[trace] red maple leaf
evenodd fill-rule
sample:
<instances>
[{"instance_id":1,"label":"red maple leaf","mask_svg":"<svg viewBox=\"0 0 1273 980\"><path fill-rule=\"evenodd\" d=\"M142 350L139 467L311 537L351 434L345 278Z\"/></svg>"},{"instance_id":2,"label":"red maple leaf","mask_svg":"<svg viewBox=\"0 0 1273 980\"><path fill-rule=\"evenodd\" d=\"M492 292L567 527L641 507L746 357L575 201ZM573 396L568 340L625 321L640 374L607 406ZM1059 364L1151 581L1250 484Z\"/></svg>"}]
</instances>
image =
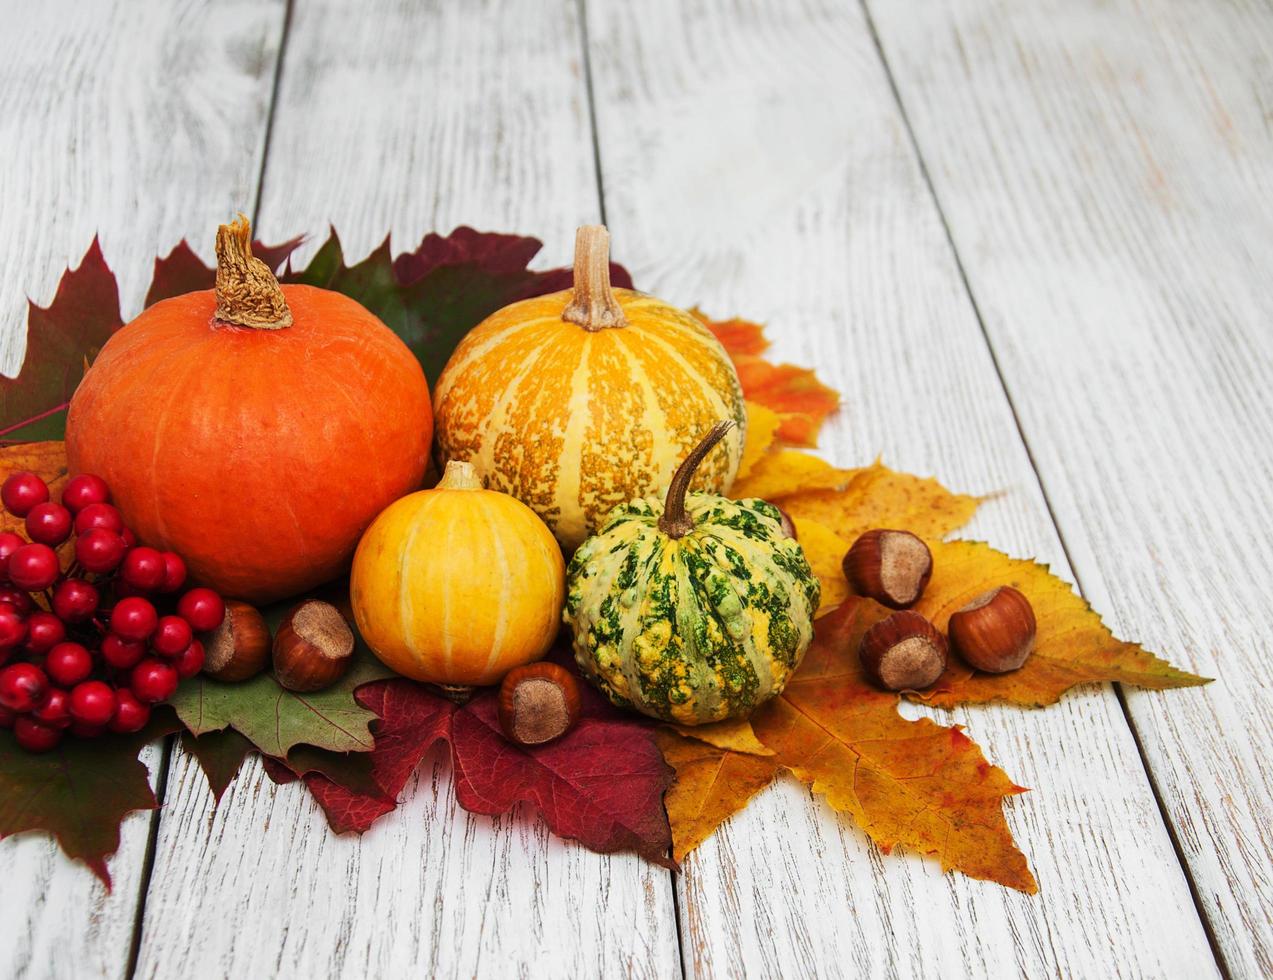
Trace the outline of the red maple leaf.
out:
<instances>
[{"instance_id":1,"label":"red maple leaf","mask_svg":"<svg viewBox=\"0 0 1273 980\"><path fill-rule=\"evenodd\" d=\"M337 832L364 832L379 817L393 809L410 775L439 739L450 744L458 803L470 812L492 815L504 814L523 801L536 806L555 835L573 839L598 852L633 850L661 865L675 867L669 856L670 829L662 800L673 776L654 740L651 726L614 708L587 685L583 685L581 718L562 740L532 749L510 743L499 730L495 691L486 691L461 708L414 682L397 679L366 684L355 693L358 701L381 717L371 725L377 741L370 755L374 792L342 785L338 766L329 765L301 776ZM297 778L298 769L290 758L286 767L278 760L265 760L268 773L280 783ZM559 651L552 659L568 665L568 655Z\"/></svg>"}]
</instances>

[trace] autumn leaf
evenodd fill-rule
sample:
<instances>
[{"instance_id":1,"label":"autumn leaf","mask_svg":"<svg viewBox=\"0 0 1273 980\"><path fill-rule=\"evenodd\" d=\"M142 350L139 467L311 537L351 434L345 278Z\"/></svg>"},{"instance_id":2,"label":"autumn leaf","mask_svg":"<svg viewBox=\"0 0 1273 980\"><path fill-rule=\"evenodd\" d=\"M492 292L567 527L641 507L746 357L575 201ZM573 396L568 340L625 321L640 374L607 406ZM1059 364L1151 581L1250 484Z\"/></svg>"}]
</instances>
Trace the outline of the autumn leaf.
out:
<instances>
[{"instance_id":1,"label":"autumn leaf","mask_svg":"<svg viewBox=\"0 0 1273 980\"><path fill-rule=\"evenodd\" d=\"M17 378L0 377L0 441L11 442L61 439L64 434L66 407L87 366L108 339L122 325L117 284L104 259L98 240L94 239L78 267L64 273L52 303L44 308L29 303L26 356Z\"/></svg>"},{"instance_id":2,"label":"autumn leaf","mask_svg":"<svg viewBox=\"0 0 1273 980\"><path fill-rule=\"evenodd\" d=\"M0 480L11 473L28 470L42 477L49 486L51 500L58 500L68 475L64 442L59 441L24 443L0 448ZM0 531L21 533L25 519L15 517L0 508Z\"/></svg>"},{"instance_id":3,"label":"autumn leaf","mask_svg":"<svg viewBox=\"0 0 1273 980\"><path fill-rule=\"evenodd\" d=\"M675 771L675 781L668 790L664 799L673 838L673 856L678 862L705 840L733 814L743 809L754 795L769 785L781 767L773 757L734 751L679 734L669 729L660 729L655 735L664 759Z\"/></svg>"},{"instance_id":4,"label":"autumn leaf","mask_svg":"<svg viewBox=\"0 0 1273 980\"><path fill-rule=\"evenodd\" d=\"M744 447L735 480L740 480L748 476L754 466L770 450L781 422L779 416L767 407L748 400L745 404L747 426Z\"/></svg>"},{"instance_id":5,"label":"autumn leaf","mask_svg":"<svg viewBox=\"0 0 1273 980\"><path fill-rule=\"evenodd\" d=\"M303 779L336 830L362 832L392 807L414 769L440 738L450 743L457 800L468 811L498 816L524 801L535 805L555 835L576 839L595 851L635 850L651 860L667 865L671 836L661 798L672 777L655 744L651 727L637 717L620 712L589 686L581 684L582 710L579 722L566 736L550 744L529 749L509 743L498 727L495 691L485 691L461 708L414 682L397 679L370 684L357 691L358 701L380 717L374 725L375 749L369 754L376 791L371 793L348 787L338 775L310 773ZM559 650L553 658L566 667L569 655Z\"/></svg>"},{"instance_id":6,"label":"autumn leaf","mask_svg":"<svg viewBox=\"0 0 1273 980\"><path fill-rule=\"evenodd\" d=\"M1027 706L1054 704L1063 693L1077 684L1114 681L1154 689L1196 686L1210 680L1176 668L1133 643L1117 640L1089 605L1066 583L1050 573L1046 565L1011 558L982 543L966 541L928 541L934 560L933 577L915 609L945 632L951 614L977 596L998 586L1011 585L1029 598L1039 628L1033 653L1019 670L996 675L974 671L953 655L947 670L931 690L913 695L915 699L942 707L999 700Z\"/></svg>"},{"instance_id":7,"label":"autumn leaf","mask_svg":"<svg viewBox=\"0 0 1273 980\"><path fill-rule=\"evenodd\" d=\"M225 791L238 772L249 753L253 751L253 745L248 739L231 728L207 733L198 737L187 731L182 731L181 742L183 750L197 761L206 776L215 802L219 803Z\"/></svg>"},{"instance_id":8,"label":"autumn leaf","mask_svg":"<svg viewBox=\"0 0 1273 980\"><path fill-rule=\"evenodd\" d=\"M763 325L738 318L720 321L714 321L697 308L693 308L690 312L710 329L731 357L738 355L760 355L771 345L765 336Z\"/></svg>"},{"instance_id":9,"label":"autumn leaf","mask_svg":"<svg viewBox=\"0 0 1273 980\"><path fill-rule=\"evenodd\" d=\"M850 591L842 569L842 560L850 544L819 522L808 518L792 517L798 539L807 560L821 584L821 597L818 611L819 615L843 602L849 596Z\"/></svg>"},{"instance_id":10,"label":"autumn leaf","mask_svg":"<svg viewBox=\"0 0 1273 980\"><path fill-rule=\"evenodd\" d=\"M926 718L910 721L898 714L898 695L876 689L865 679L855 652L870 615L862 615L874 603L850 600L817 622L814 641L800 667L781 695L758 710L752 720L757 736L776 753L776 760L825 797L836 810L849 814L886 853L898 844L938 858L944 871L953 869L1033 894L1038 888L1024 858L1013 841L1001 808L1004 798L1022 792L1002 770L987 763L980 749L957 727L943 727Z\"/></svg>"},{"instance_id":11,"label":"autumn leaf","mask_svg":"<svg viewBox=\"0 0 1273 980\"><path fill-rule=\"evenodd\" d=\"M716 321L694 308L693 313L717 336L735 364L746 400L765 405L778 416L777 438L789 444L810 447L815 446L818 432L824 419L839 406L839 393L818 381L813 371L787 364L775 364L760 356L769 346L761 325L741 319Z\"/></svg>"},{"instance_id":12,"label":"autumn leaf","mask_svg":"<svg viewBox=\"0 0 1273 980\"><path fill-rule=\"evenodd\" d=\"M461 226L446 236L428 234L414 251L392 258L389 239L356 265L346 266L341 245L334 231L302 272L285 271L281 281L303 283L335 290L360 301L405 341L419 359L432 387L456 345L470 329L501 307L518 300L570 287L572 279L569 269L535 273L526 267L542 245L534 238L480 232ZM631 278L621 266L611 265L611 278L616 286L631 287Z\"/></svg>"},{"instance_id":13,"label":"autumn leaf","mask_svg":"<svg viewBox=\"0 0 1273 980\"><path fill-rule=\"evenodd\" d=\"M694 739L724 750L746 754L764 756L773 755L773 752L758 739L748 719L729 719L721 722L696 726L669 725L665 726L686 738Z\"/></svg>"},{"instance_id":14,"label":"autumn leaf","mask_svg":"<svg viewBox=\"0 0 1273 980\"><path fill-rule=\"evenodd\" d=\"M157 712L149 725L139 733L90 739L67 737L51 753L31 754L20 748L11 732L0 730L0 838L28 831L43 831L52 835L69 858L83 861L109 889L111 881L105 860L118 849L120 823L132 811L154 809L158 805L151 789L146 766L137 757L143 746L180 728L168 712Z\"/></svg>"},{"instance_id":15,"label":"autumn leaf","mask_svg":"<svg viewBox=\"0 0 1273 980\"><path fill-rule=\"evenodd\" d=\"M940 538L970 521L980 501L974 497L953 493L934 480L897 472L877 462L855 472L843 490L805 490L782 497L781 506L794 518L806 518L817 522L833 532L850 544L865 531L874 528L904 529L926 538Z\"/></svg>"},{"instance_id":16,"label":"autumn leaf","mask_svg":"<svg viewBox=\"0 0 1273 980\"><path fill-rule=\"evenodd\" d=\"M775 411L781 420L777 438L793 445L811 447L816 445L818 433L825 418L839 407L839 393L820 382L812 370L788 364L774 364L763 358L750 355L737 355L734 360L745 397L765 405Z\"/></svg>"},{"instance_id":17,"label":"autumn leaf","mask_svg":"<svg viewBox=\"0 0 1273 980\"><path fill-rule=\"evenodd\" d=\"M353 694L357 687L392 674L360 645L355 653L356 661L342 679L332 686L316 693L297 693L283 689L269 672L240 683L222 683L202 674L183 683L170 701L187 730L196 736L231 728L248 738L265 755L284 757L297 745L309 745L337 752L370 751L374 743L368 726L376 715L355 701Z\"/></svg>"},{"instance_id":18,"label":"autumn leaf","mask_svg":"<svg viewBox=\"0 0 1273 980\"><path fill-rule=\"evenodd\" d=\"M793 449L780 449L768 452L754 463L749 474L744 478L736 480L728 494L735 499L755 497L765 500L778 502L785 507L781 500L789 495L821 489L843 488L854 476L854 471L837 468L816 456Z\"/></svg>"}]
</instances>

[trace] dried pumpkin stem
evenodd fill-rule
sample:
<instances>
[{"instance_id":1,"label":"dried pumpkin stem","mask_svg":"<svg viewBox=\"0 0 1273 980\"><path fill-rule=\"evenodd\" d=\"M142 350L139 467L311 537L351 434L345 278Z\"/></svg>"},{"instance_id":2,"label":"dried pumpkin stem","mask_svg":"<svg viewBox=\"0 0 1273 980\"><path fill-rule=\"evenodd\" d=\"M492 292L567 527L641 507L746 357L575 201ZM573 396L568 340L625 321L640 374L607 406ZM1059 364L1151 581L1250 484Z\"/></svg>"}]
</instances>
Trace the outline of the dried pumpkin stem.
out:
<instances>
[{"instance_id":1,"label":"dried pumpkin stem","mask_svg":"<svg viewBox=\"0 0 1273 980\"><path fill-rule=\"evenodd\" d=\"M449 460L446 465L442 479L436 484L436 489L473 490L483 489L483 481L471 463L459 460Z\"/></svg>"},{"instance_id":2,"label":"dried pumpkin stem","mask_svg":"<svg viewBox=\"0 0 1273 980\"><path fill-rule=\"evenodd\" d=\"M561 316L563 320L577 324L590 331L627 326L627 320L611 286L609 258L609 233L602 225L587 225L577 230L574 260L574 295Z\"/></svg>"},{"instance_id":3,"label":"dried pumpkin stem","mask_svg":"<svg viewBox=\"0 0 1273 980\"><path fill-rule=\"evenodd\" d=\"M710 451L735 425L734 420L728 419L717 423L690 453L677 469L669 485L663 514L658 521L659 530L677 540L694 529L694 522L685 509L685 501L689 485L700 464Z\"/></svg>"},{"instance_id":4,"label":"dried pumpkin stem","mask_svg":"<svg viewBox=\"0 0 1273 980\"><path fill-rule=\"evenodd\" d=\"M215 289L217 304L215 316L219 322L255 329L273 330L292 326L293 320L280 286L268 266L251 254L251 224L242 213L233 223L219 226L216 239L217 263Z\"/></svg>"}]
</instances>

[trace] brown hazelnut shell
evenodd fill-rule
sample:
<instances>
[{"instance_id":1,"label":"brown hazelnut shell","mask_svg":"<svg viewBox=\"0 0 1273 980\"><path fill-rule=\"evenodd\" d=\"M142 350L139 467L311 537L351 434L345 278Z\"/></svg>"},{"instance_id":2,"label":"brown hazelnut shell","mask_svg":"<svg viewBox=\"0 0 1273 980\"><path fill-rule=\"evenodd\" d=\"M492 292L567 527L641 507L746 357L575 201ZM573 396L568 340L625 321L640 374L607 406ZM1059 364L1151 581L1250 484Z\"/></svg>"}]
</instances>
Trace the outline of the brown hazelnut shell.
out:
<instances>
[{"instance_id":1,"label":"brown hazelnut shell","mask_svg":"<svg viewBox=\"0 0 1273 980\"><path fill-rule=\"evenodd\" d=\"M331 686L347 672L353 660L354 634L348 623L335 606L318 600L310 600L299 605L290 611L278 629L273 643L273 663L275 676L281 686L295 692L314 692Z\"/></svg>"},{"instance_id":2,"label":"brown hazelnut shell","mask_svg":"<svg viewBox=\"0 0 1273 980\"><path fill-rule=\"evenodd\" d=\"M926 618L912 611L900 611L875 624L864 635L858 652L866 674L876 684L888 690L923 690L936 682L948 664L948 648L946 639Z\"/></svg>"},{"instance_id":3,"label":"brown hazelnut shell","mask_svg":"<svg viewBox=\"0 0 1273 980\"><path fill-rule=\"evenodd\" d=\"M931 578L933 567L931 552L921 538L908 531L888 529L874 529L861 534L842 559L842 569L849 584L857 594L868 597L890 608L901 609L911 606L920 599Z\"/></svg>"},{"instance_id":4,"label":"brown hazelnut shell","mask_svg":"<svg viewBox=\"0 0 1273 980\"><path fill-rule=\"evenodd\" d=\"M951 645L955 652L972 667L988 673L1002 673L1018 669L1024 664L1032 651L1037 632L1037 624L1030 601L1015 588L1004 586L982 594L951 615L948 627Z\"/></svg>"},{"instance_id":5,"label":"brown hazelnut shell","mask_svg":"<svg viewBox=\"0 0 1273 980\"><path fill-rule=\"evenodd\" d=\"M204 641L206 654L203 673L218 681L236 683L250 679L265 669L270 657L272 639L268 625L260 612L250 604L236 600L228 600L225 604L225 615L220 625L205 636Z\"/></svg>"},{"instance_id":6,"label":"brown hazelnut shell","mask_svg":"<svg viewBox=\"0 0 1273 980\"><path fill-rule=\"evenodd\" d=\"M577 722L581 709L581 698L577 680L571 672L554 663L541 661L513 669L504 678L500 687L498 702L498 715L501 728L508 739L518 745L531 746L547 743L567 733Z\"/></svg>"}]
</instances>

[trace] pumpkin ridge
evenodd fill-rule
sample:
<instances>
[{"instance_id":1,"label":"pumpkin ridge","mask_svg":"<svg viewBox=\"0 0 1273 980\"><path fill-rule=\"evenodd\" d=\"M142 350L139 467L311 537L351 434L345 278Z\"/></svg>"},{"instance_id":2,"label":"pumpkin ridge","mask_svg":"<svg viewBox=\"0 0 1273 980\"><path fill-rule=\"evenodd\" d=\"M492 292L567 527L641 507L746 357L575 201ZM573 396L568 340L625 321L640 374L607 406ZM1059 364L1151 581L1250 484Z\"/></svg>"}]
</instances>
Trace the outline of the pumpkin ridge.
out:
<instances>
[{"instance_id":1,"label":"pumpkin ridge","mask_svg":"<svg viewBox=\"0 0 1273 980\"><path fill-rule=\"evenodd\" d=\"M150 483L156 487L165 487L166 481L160 479L159 464L163 435L170 421L174 407L184 403L192 389L184 383L202 367L197 359L191 358L182 377L182 383L172 385L172 395L155 422L150 461L151 476ZM185 354L178 346L169 351L166 358L156 360L148 377L148 381L157 375L164 376L172 369L173 362L179 362ZM154 522L161 536L166 538L168 533L159 494L155 494L153 501ZM131 400L126 394L119 403L128 406ZM147 382L142 391L150 386Z\"/></svg>"},{"instance_id":2,"label":"pumpkin ridge","mask_svg":"<svg viewBox=\"0 0 1273 980\"><path fill-rule=\"evenodd\" d=\"M490 641L490 650L484 670L490 673L499 659L508 625L508 601L511 597L512 577L502 536L503 529L495 526L488 510L484 509L480 511L480 517L490 533L492 542L497 552L502 581L500 593L496 598L498 609L495 626Z\"/></svg>"},{"instance_id":3,"label":"pumpkin ridge","mask_svg":"<svg viewBox=\"0 0 1273 980\"><path fill-rule=\"evenodd\" d=\"M457 384L465 379L466 372L473 363L479 361L493 350L511 341L532 328L540 328L553 322L550 317L539 317L496 326L488 335L475 337L477 330L471 331L460 343L447 365L448 370L440 377L434 391L434 404L439 407Z\"/></svg>"}]
</instances>

